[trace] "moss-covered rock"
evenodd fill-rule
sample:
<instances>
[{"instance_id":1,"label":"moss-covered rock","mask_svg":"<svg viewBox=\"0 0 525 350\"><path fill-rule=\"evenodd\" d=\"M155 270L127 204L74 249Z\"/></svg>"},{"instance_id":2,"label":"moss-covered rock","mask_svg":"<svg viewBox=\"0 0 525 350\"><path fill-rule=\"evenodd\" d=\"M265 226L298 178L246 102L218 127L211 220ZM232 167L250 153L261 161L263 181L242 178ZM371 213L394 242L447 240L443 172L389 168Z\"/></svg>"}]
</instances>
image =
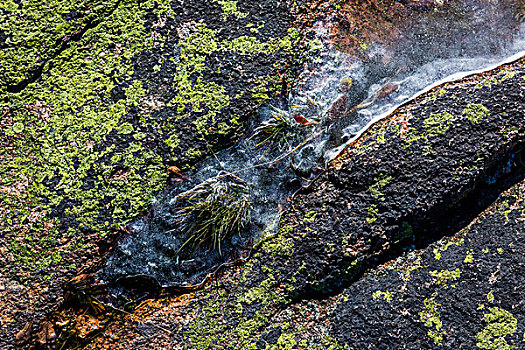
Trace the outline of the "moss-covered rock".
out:
<instances>
[{"instance_id":1,"label":"moss-covered rock","mask_svg":"<svg viewBox=\"0 0 525 350\"><path fill-rule=\"evenodd\" d=\"M19 308L3 304L2 313L6 315L5 330L0 338L11 348L17 332L32 318L36 318L32 330L34 336L40 319L61 301L61 288L65 280L97 263L119 229L148 209L154 200L168 185L167 167L175 164L181 168L189 168L212 151L232 145L243 132L246 122L257 107L286 90L307 48L298 29L293 28L293 10L283 1L257 3L229 1L193 1L184 3L160 0L145 1L124 0L109 2L45 2L9 1L1 5L0 44L0 98L4 103L0 125L0 233L2 245L2 291L9 300L21 299L21 307L26 307L33 298L31 309L22 314ZM281 77L285 70L288 81Z\"/></svg>"}]
</instances>

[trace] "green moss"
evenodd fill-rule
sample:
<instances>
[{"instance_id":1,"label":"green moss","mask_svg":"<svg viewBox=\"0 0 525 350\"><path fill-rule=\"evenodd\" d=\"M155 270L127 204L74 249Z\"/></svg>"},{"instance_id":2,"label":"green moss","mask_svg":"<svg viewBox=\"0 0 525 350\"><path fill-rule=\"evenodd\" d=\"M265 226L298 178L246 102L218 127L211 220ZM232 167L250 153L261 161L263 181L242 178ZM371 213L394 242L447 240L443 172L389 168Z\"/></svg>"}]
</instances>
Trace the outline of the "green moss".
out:
<instances>
[{"instance_id":1,"label":"green moss","mask_svg":"<svg viewBox=\"0 0 525 350\"><path fill-rule=\"evenodd\" d=\"M502 82L510 78L513 78L516 74L516 72L509 72L504 75L504 76L499 79L499 82Z\"/></svg>"},{"instance_id":2,"label":"green moss","mask_svg":"<svg viewBox=\"0 0 525 350\"><path fill-rule=\"evenodd\" d=\"M403 133L401 137L402 137L404 148L408 148L409 147L415 142L424 138L424 137L420 135L416 129L412 127L409 127L407 131Z\"/></svg>"},{"instance_id":3,"label":"green moss","mask_svg":"<svg viewBox=\"0 0 525 350\"><path fill-rule=\"evenodd\" d=\"M137 80L134 80L132 84L125 89L126 103L128 105L138 106L140 98L145 97L146 93L142 85L141 81Z\"/></svg>"},{"instance_id":4,"label":"green moss","mask_svg":"<svg viewBox=\"0 0 525 350\"><path fill-rule=\"evenodd\" d=\"M461 274L461 272L458 267L454 270L442 270L438 271L436 270L430 271L430 275L434 277L437 277L437 285L444 287L445 289L449 287L448 283L451 279L453 281L458 279ZM453 284L452 287L455 287L455 284Z\"/></svg>"},{"instance_id":5,"label":"green moss","mask_svg":"<svg viewBox=\"0 0 525 350\"><path fill-rule=\"evenodd\" d=\"M490 307L488 313L484 315L484 319L487 324L484 329L476 334L477 343L477 347L481 349L502 350L512 349L516 347L515 345L509 345L504 337L514 334L517 329L517 320L510 312L496 307Z\"/></svg>"},{"instance_id":6,"label":"green moss","mask_svg":"<svg viewBox=\"0 0 525 350\"><path fill-rule=\"evenodd\" d=\"M261 31L254 32L254 36L227 40L225 35L207 27L204 19L196 21L183 20L176 32L189 34L178 42L181 57L161 57L152 68L153 72L161 71L167 62L175 66L172 77L173 100L161 102L174 107L167 120L147 111L149 98L157 98L156 91L146 91L150 85L137 78L133 71L138 58L145 53L162 48L168 39L148 23L152 13L163 19L174 15L170 0L128 1L23 1L19 4L10 0L0 3L0 31L7 33L7 46L1 49L0 97L9 109L10 120L2 120L1 150L13 150L0 156L0 187L17 189L20 193L0 192L0 233L9 239L9 259L35 269L42 269L61 262L62 256L87 246L86 232L95 232L88 241L105 236L118 227L132 220L148 207L165 185L167 163L186 155L192 160L203 157L202 148L181 145L181 132L196 130L203 135L231 133L232 126L241 127L240 116L232 115L218 121L218 116L236 98L251 95L263 102L273 97L279 85L277 73L291 53L285 50L296 50L300 37L297 30L291 29L283 38L269 38ZM225 52L247 55L260 51L271 56L267 75L254 77L246 91L228 92L226 87L208 78L210 56L223 57ZM240 20L250 15L240 12L236 1L218 0L226 20ZM292 239L283 238L264 247L277 254L293 254ZM42 77L18 93L6 93L6 87L29 79L38 67L42 69ZM68 225L50 214L60 206L58 217L68 216ZM112 91L117 87L124 90L124 96L117 100ZM164 143L169 147L170 154L158 154ZM89 27L81 37L72 38L89 23ZM242 64L248 60L244 57L238 63L244 71ZM114 140L115 133L119 133L117 145ZM79 15L71 20L73 10Z\"/></svg>"},{"instance_id":7,"label":"green moss","mask_svg":"<svg viewBox=\"0 0 525 350\"><path fill-rule=\"evenodd\" d=\"M381 299L381 298L387 301L387 302L391 302L392 297L392 293L390 291L386 291L384 292L379 290L373 293L373 299Z\"/></svg>"},{"instance_id":8,"label":"green moss","mask_svg":"<svg viewBox=\"0 0 525 350\"><path fill-rule=\"evenodd\" d=\"M487 299L489 302L493 302L494 300L494 295L492 291L490 291L487 295Z\"/></svg>"},{"instance_id":9,"label":"green moss","mask_svg":"<svg viewBox=\"0 0 525 350\"><path fill-rule=\"evenodd\" d=\"M281 38L271 38L265 42L261 42L255 37L245 35L229 40L222 41L221 44L223 48L235 52L242 54L255 54L260 53L271 54L276 53L279 49L290 50L297 43L300 38L299 32L293 28L288 29L288 35Z\"/></svg>"},{"instance_id":10,"label":"green moss","mask_svg":"<svg viewBox=\"0 0 525 350\"><path fill-rule=\"evenodd\" d=\"M216 32L201 24L196 30L196 32L188 36L181 44L180 62L177 66L177 71L175 75L173 85L176 89L177 93L173 99L166 105L171 106L177 106L177 111L180 113L179 118L186 113L205 113L194 123L200 133L207 134L206 127L209 123L209 121L214 119L219 112L230 103L230 98L226 93L225 88L213 82L208 82L204 80L203 75L206 57L212 53L218 50L219 46L216 36Z\"/></svg>"},{"instance_id":11,"label":"green moss","mask_svg":"<svg viewBox=\"0 0 525 350\"><path fill-rule=\"evenodd\" d=\"M442 135L451 127L452 123L453 115L447 112L433 114L427 118L423 121L426 133L429 137L433 137L437 136Z\"/></svg>"},{"instance_id":12,"label":"green moss","mask_svg":"<svg viewBox=\"0 0 525 350\"><path fill-rule=\"evenodd\" d=\"M170 149L174 150L175 149L180 145L180 140L177 134L173 133L175 134L170 135L166 140L162 141L171 148Z\"/></svg>"},{"instance_id":13,"label":"green moss","mask_svg":"<svg viewBox=\"0 0 525 350\"><path fill-rule=\"evenodd\" d=\"M482 81L475 86L476 89L480 89L486 86L491 86L492 84L496 84L498 81L496 79L490 78Z\"/></svg>"},{"instance_id":14,"label":"green moss","mask_svg":"<svg viewBox=\"0 0 525 350\"><path fill-rule=\"evenodd\" d=\"M428 336L433 340L436 345L441 345L444 337L447 333L443 328L443 325L438 310L439 304L433 300L429 299L424 299L424 310L419 313L420 321L424 323L425 327L429 328L428 332Z\"/></svg>"},{"instance_id":15,"label":"green moss","mask_svg":"<svg viewBox=\"0 0 525 350\"><path fill-rule=\"evenodd\" d=\"M259 52L264 52L266 48L266 44L260 42L257 38L249 36L243 36L236 38L229 41L224 41L222 44L224 47L229 49L229 50L243 54L255 54Z\"/></svg>"},{"instance_id":16,"label":"green moss","mask_svg":"<svg viewBox=\"0 0 525 350\"><path fill-rule=\"evenodd\" d=\"M463 108L463 115L469 120L473 123L477 123L484 119L484 118L490 114L490 112L487 108L480 104L474 104L470 103L464 110Z\"/></svg>"}]
</instances>

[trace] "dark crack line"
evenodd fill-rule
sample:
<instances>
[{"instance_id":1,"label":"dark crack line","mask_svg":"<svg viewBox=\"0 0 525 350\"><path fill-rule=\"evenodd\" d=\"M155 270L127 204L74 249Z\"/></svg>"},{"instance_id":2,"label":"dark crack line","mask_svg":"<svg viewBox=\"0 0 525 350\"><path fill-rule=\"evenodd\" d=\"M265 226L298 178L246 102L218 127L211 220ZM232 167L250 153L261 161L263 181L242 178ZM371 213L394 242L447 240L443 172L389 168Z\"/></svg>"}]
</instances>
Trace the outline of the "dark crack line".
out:
<instances>
[{"instance_id":1,"label":"dark crack line","mask_svg":"<svg viewBox=\"0 0 525 350\"><path fill-rule=\"evenodd\" d=\"M394 246L389 250L381 253L368 259L364 258L362 268L349 276L341 276L342 281L338 286L333 285L329 286L330 291L324 290L320 292L310 289L304 291L295 296L287 306L310 300L317 300L321 301L340 294L372 270L388 262L396 259L409 251L420 251L427 248L432 244L445 237L452 237L468 226L474 219L478 217L496 201L500 195L516 184L525 179L525 165L522 160L525 159L525 140L521 139L509 150L491 162L470 189L464 192L465 197L456 203L450 203L449 208L438 214L432 213L441 209L434 207L426 211L412 214L410 218L403 218L391 224L406 221L413 226L417 226L413 233L415 240ZM495 183L489 184L488 180L496 175L509 164L509 160L513 163L509 172L501 174ZM417 220L418 216L424 220Z\"/></svg>"}]
</instances>

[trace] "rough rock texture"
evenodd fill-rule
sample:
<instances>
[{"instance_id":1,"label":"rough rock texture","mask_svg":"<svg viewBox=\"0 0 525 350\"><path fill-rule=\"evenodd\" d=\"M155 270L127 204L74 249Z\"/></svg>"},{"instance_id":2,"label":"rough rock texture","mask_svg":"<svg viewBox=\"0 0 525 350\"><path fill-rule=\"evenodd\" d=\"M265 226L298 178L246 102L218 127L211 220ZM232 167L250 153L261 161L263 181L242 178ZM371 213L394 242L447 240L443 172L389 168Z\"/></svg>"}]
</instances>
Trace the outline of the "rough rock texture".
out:
<instances>
[{"instance_id":1,"label":"rough rock texture","mask_svg":"<svg viewBox=\"0 0 525 350\"><path fill-rule=\"evenodd\" d=\"M285 92L306 50L301 33L292 27L298 14L306 24L321 3L291 5L284 1L111 1L41 2L13 0L0 4L0 97L3 102L0 135L0 348L67 347L151 349L257 348L261 349L362 347L386 341L392 347L435 348L439 342L454 349L462 344L518 343L523 330L518 297L504 288L515 285L519 295L519 281L508 275L497 290L498 274L519 272L518 234L523 213L519 186L518 199L503 199L504 213L479 219L479 233L488 239L493 227L503 227L498 239L484 245L467 235L464 243L472 253L449 247L439 259L413 273L413 284L405 302L399 271L360 279L364 271L399 254L406 246L422 245L463 228L503 190L519 180L524 132L523 111L524 97L523 62L432 91L375 126L345 152L317 181L294 200L294 207L283 220L280 235L265 240L247 264L227 269L217 281L194 293L143 302L131 315L99 302L102 292L82 273L97 265L122 226L150 207L153 198L169 184L168 166L188 168L211 151L237 141L251 112L277 94ZM473 327L465 327L453 301L465 306ZM354 53L361 41L352 39L346 50ZM460 283L468 273L478 273L479 279ZM468 300L464 287L480 289ZM454 259L473 254L474 264ZM414 345L402 343L404 337L418 337ZM407 13L396 0L389 2L396 10ZM363 32L362 40L374 31L374 25ZM515 261L514 267L504 268L505 261ZM421 292L427 284L435 290ZM337 8L331 1L321 5ZM363 29L367 23L353 23Z\"/></svg>"},{"instance_id":2,"label":"rough rock texture","mask_svg":"<svg viewBox=\"0 0 525 350\"><path fill-rule=\"evenodd\" d=\"M146 302L132 314L119 319L87 347L92 349L105 348L176 348L186 349L225 348L281 349L294 348L402 348L415 349L491 347L491 344L521 344L523 330L520 291L520 271L523 267L523 257L520 251L523 226L523 146L525 129L523 110L525 100L524 69L524 60L493 71L434 89L375 125L345 151L319 179L295 198L293 208L283 220L280 234L262 243L249 262L239 267L225 270L223 275L201 291L179 297ZM409 248L422 247L446 234L455 236L387 264L362 278L363 271ZM495 205L491 205L498 195L515 184L513 188L500 197ZM73 321L65 309L61 321Z\"/></svg>"},{"instance_id":3,"label":"rough rock texture","mask_svg":"<svg viewBox=\"0 0 525 350\"><path fill-rule=\"evenodd\" d=\"M4 101L0 126L0 311L1 315L0 349L12 348L18 331L27 330L17 343L26 343L36 336L40 322L62 299L64 282L98 262L119 228L139 215L151 205L152 199L168 185L168 166L187 168L212 151L237 141L250 114L267 100L285 91L306 49L298 30L292 28L294 9L284 1L250 2L239 4L235 1L122 1L53 2L9 1L0 5L0 99Z\"/></svg>"},{"instance_id":4,"label":"rough rock texture","mask_svg":"<svg viewBox=\"0 0 525 350\"><path fill-rule=\"evenodd\" d=\"M524 347L523 336L525 329L525 321L522 277L525 270L524 244L525 214L525 182L522 181L500 196L494 205L451 239L445 239L416 254L412 253L405 259L398 259L390 266L374 272L353 285L341 294L337 307L333 310L329 332L342 344L348 343L357 349L366 349L373 345L378 349L430 349L434 348L453 349L499 349Z\"/></svg>"},{"instance_id":5,"label":"rough rock texture","mask_svg":"<svg viewBox=\"0 0 525 350\"><path fill-rule=\"evenodd\" d=\"M422 250L411 252L371 272L336 295L322 300L304 300L276 310L268 324L254 331L252 346L258 349L318 348L323 349L503 349L524 347L525 316L523 312L523 285L521 278L525 265L523 254L525 215L525 180L498 196L497 201L465 228L452 237L443 239ZM137 311L135 317L127 317L104 333L90 348L118 348L118 342L124 342L123 347L147 348L147 344L155 348L234 348L238 344L230 346L228 338L214 342L184 345L184 338L174 338L168 331L176 333L193 322L193 314L188 315L190 300L200 296L191 294L182 297L145 303ZM224 299L229 290L220 283L206 291L216 297L208 300ZM165 329L153 329L152 325L161 326ZM207 312L205 308L193 312Z\"/></svg>"}]
</instances>

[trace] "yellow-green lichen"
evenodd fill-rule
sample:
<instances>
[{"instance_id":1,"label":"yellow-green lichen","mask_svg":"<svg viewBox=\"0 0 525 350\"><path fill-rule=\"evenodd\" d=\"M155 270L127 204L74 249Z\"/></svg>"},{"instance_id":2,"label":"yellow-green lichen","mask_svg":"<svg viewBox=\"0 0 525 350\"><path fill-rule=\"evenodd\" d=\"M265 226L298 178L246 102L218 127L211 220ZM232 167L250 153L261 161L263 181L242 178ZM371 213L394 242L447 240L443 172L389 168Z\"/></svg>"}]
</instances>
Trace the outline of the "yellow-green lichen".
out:
<instances>
[{"instance_id":1,"label":"yellow-green lichen","mask_svg":"<svg viewBox=\"0 0 525 350\"><path fill-rule=\"evenodd\" d=\"M306 213L303 220L305 222L311 222L315 221L315 216L316 218L317 212L315 211L310 211Z\"/></svg>"},{"instance_id":2,"label":"yellow-green lichen","mask_svg":"<svg viewBox=\"0 0 525 350\"><path fill-rule=\"evenodd\" d=\"M297 342L293 333L282 333L275 344L273 345L268 345L265 350L289 350L296 349Z\"/></svg>"},{"instance_id":3,"label":"yellow-green lichen","mask_svg":"<svg viewBox=\"0 0 525 350\"><path fill-rule=\"evenodd\" d=\"M367 213L366 222L369 224L373 224L377 219L377 215L379 211L376 204L371 204L371 206L367 209Z\"/></svg>"},{"instance_id":4,"label":"yellow-green lichen","mask_svg":"<svg viewBox=\"0 0 525 350\"><path fill-rule=\"evenodd\" d=\"M447 333L443 328L443 325L437 308L441 305L434 300L428 299L424 299L424 307L423 311L419 312L420 321L424 323L425 327L429 328L428 332L428 336L433 340L436 345L441 345L443 341L444 337Z\"/></svg>"},{"instance_id":5,"label":"yellow-green lichen","mask_svg":"<svg viewBox=\"0 0 525 350\"><path fill-rule=\"evenodd\" d=\"M506 350L515 348L515 345L509 345L505 337L514 334L517 329L517 319L509 312L497 307L490 307L488 313L484 315L484 319L487 324L486 324L485 328L476 334L477 343L477 347L481 349L498 350Z\"/></svg>"},{"instance_id":6,"label":"yellow-green lichen","mask_svg":"<svg viewBox=\"0 0 525 350\"><path fill-rule=\"evenodd\" d=\"M384 195L381 191L381 189L389 184L392 178L393 177L385 174L381 174L374 179L374 184L372 184L369 188L370 193L373 198L380 201L384 201Z\"/></svg>"},{"instance_id":7,"label":"yellow-green lichen","mask_svg":"<svg viewBox=\"0 0 525 350\"><path fill-rule=\"evenodd\" d=\"M388 302L391 302L392 296L392 292L388 291L381 291L379 290L373 293L373 299L383 299Z\"/></svg>"},{"instance_id":8,"label":"yellow-green lichen","mask_svg":"<svg viewBox=\"0 0 525 350\"><path fill-rule=\"evenodd\" d=\"M426 133L429 137L433 137L441 135L445 133L452 125L453 115L447 112L432 114L423 121Z\"/></svg>"},{"instance_id":9,"label":"yellow-green lichen","mask_svg":"<svg viewBox=\"0 0 525 350\"><path fill-rule=\"evenodd\" d=\"M494 301L494 295L492 291L490 291L487 295L487 301L492 302Z\"/></svg>"},{"instance_id":10,"label":"yellow-green lichen","mask_svg":"<svg viewBox=\"0 0 525 350\"><path fill-rule=\"evenodd\" d=\"M467 253L467 254L464 260L464 263L473 263L474 260L472 250L469 250Z\"/></svg>"},{"instance_id":11,"label":"yellow-green lichen","mask_svg":"<svg viewBox=\"0 0 525 350\"><path fill-rule=\"evenodd\" d=\"M490 114L490 111L485 107L481 104L475 104L471 103L464 109L463 110L463 115L469 120L473 123L477 123L481 121L487 116Z\"/></svg>"},{"instance_id":12,"label":"yellow-green lichen","mask_svg":"<svg viewBox=\"0 0 525 350\"><path fill-rule=\"evenodd\" d=\"M443 245L443 242L440 246L433 249L434 257L437 261L441 259L441 254L446 251L447 251L449 247L453 245L458 246L462 246L464 242L463 238L456 240L447 240Z\"/></svg>"},{"instance_id":13,"label":"yellow-green lichen","mask_svg":"<svg viewBox=\"0 0 525 350\"><path fill-rule=\"evenodd\" d=\"M242 12L238 10L238 2L235 0L213 0L215 1L222 7L223 13L223 20L227 20L230 16L234 16L238 19L240 19L244 18L248 16L248 13Z\"/></svg>"},{"instance_id":14,"label":"yellow-green lichen","mask_svg":"<svg viewBox=\"0 0 525 350\"><path fill-rule=\"evenodd\" d=\"M5 93L8 85L16 85L32 78L43 64L60 53L63 48L63 44L71 39L89 25L96 23L106 16L110 16L118 0L103 1L99 0L87 0L71 1L57 0L53 1L39 0L23 1L17 4L12 1L2 1L0 17L0 31L6 35L5 45L0 50L0 61L2 65L0 72L0 94Z\"/></svg>"},{"instance_id":15,"label":"yellow-green lichen","mask_svg":"<svg viewBox=\"0 0 525 350\"><path fill-rule=\"evenodd\" d=\"M454 270L436 270L430 271L430 275L433 277L437 277L437 282L436 280L437 285L444 287L446 289L449 287L448 282L457 280L460 276L461 272L458 267ZM455 283L450 286L455 287Z\"/></svg>"},{"instance_id":16,"label":"yellow-green lichen","mask_svg":"<svg viewBox=\"0 0 525 350\"><path fill-rule=\"evenodd\" d=\"M0 225L11 222L11 229L16 229L22 222L13 222L11 218L20 217L32 212L41 214L38 219L41 223L54 222L53 232L33 224L31 230L40 231L40 242L25 239L9 246L15 259L24 260L35 268L41 269L57 259L47 259L45 251L58 245L54 238L57 221L50 218L50 209L68 201L72 204L63 209L64 215L74 215L78 226L70 227L75 242L67 249L72 250L80 249L83 234L80 228L89 227L106 236L111 228L130 220L132 216L141 211L163 184L165 170L159 157L153 153L134 146L125 146L117 153L113 147L95 147L102 144L113 129L125 135L133 131L131 124L120 122L130 106L136 106L144 93L140 81L134 81L125 90L124 98L117 101L111 101L108 97L115 84L109 73L124 79L130 79L132 71L132 60L133 54L151 45L145 40L146 34L143 24L147 9L155 4L136 4L123 2L98 26L86 32L77 42L73 42L53 58L53 64L45 64L42 79L16 94L3 94L13 117L14 130L18 130L21 123L20 139L12 145L17 151L2 159L1 181L4 187L25 178L27 196L25 201L19 202L17 198L7 195L1 201L7 208L5 221ZM106 213L108 220L102 221L97 219L105 201L111 201L111 210ZM109 49L115 42L124 43L119 50ZM95 180L93 185L86 185L87 178ZM123 168L115 174L115 166ZM54 186L44 185L53 180ZM137 153L143 153L138 161ZM109 163L100 159L108 159Z\"/></svg>"},{"instance_id":17,"label":"yellow-green lichen","mask_svg":"<svg viewBox=\"0 0 525 350\"><path fill-rule=\"evenodd\" d=\"M3 149L15 150L0 159L0 188L19 188L22 193L0 192L0 209L4 215L0 228L1 232L14 232L30 230L23 239L13 236L9 249L14 260L22 261L40 269L59 259L58 255L48 258L64 232L59 233L60 219L51 216L53 209L62 204L58 217L67 215L74 223L66 231L73 239L67 251L82 249L84 232L93 231L102 236L132 219L147 207L165 184L167 160L173 161L185 155L194 160L203 156L199 149L181 150L180 128L173 121L187 117L200 133L228 133L228 125L239 125L239 116L232 115L227 121L211 128L217 116L233 99L224 87L207 79L205 73L208 56L222 50L228 50L217 37L217 32L207 27L203 21L180 24L179 57L161 57L152 69L158 73L167 62L174 65L173 84L174 96L171 101L153 101L160 106L177 106L166 122L144 111L153 91L146 91L148 84L135 77L133 70L137 57L148 50L162 48L167 39L145 24L152 11L159 18L158 27L174 13L168 0L153 0L143 2L121 1L79 1L71 3L60 1L49 4L41 1L25 2L15 7L12 2L3 2L0 27L7 35L8 47L0 50L0 59L6 69L1 74L0 94L9 110L1 125ZM297 30L291 30L282 38L259 39L266 53L288 50L300 40ZM42 77L17 93L6 93L6 86L22 82L31 75L35 67L42 69ZM254 94L262 92L270 99L275 89L275 80L257 77L260 81L250 86ZM219 1L225 13L237 19L243 18L234 1ZM170 155L160 154L152 143L165 143L169 148ZM112 138L116 132L121 140L117 148ZM89 23L90 27L77 37L71 38ZM137 120L130 115L140 110ZM113 94L115 88L121 89L118 95ZM28 218L36 222L27 225ZM258 39L265 35L258 32Z\"/></svg>"}]
</instances>

